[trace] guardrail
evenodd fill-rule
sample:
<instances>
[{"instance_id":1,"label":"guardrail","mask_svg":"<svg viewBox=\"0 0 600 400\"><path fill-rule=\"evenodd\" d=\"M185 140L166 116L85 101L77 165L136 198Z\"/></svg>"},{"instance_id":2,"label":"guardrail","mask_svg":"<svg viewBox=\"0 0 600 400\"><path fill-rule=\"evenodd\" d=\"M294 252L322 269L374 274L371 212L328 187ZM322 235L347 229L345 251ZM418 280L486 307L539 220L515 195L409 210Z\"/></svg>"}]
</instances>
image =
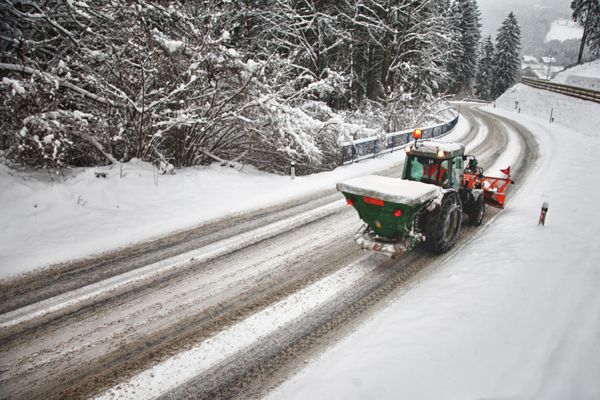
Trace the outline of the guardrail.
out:
<instances>
[{"instance_id":1,"label":"guardrail","mask_svg":"<svg viewBox=\"0 0 600 400\"><path fill-rule=\"evenodd\" d=\"M341 147L342 155L342 165L348 164L370 158L374 158L378 155L392 152L400 148L412 140L412 135L413 129L406 130L387 134L383 137L372 137L360 139L342 143ZM451 132L455 127L458 121L458 114L455 118L448 122L441 124L429 126L421 128L422 134L422 139L427 139L441 137Z\"/></svg>"},{"instance_id":2,"label":"guardrail","mask_svg":"<svg viewBox=\"0 0 600 400\"><path fill-rule=\"evenodd\" d=\"M549 82L547 81L523 77L520 81L524 84L532 87L560 93L581 99L600 103L600 92L588 89L567 85Z\"/></svg>"}]
</instances>

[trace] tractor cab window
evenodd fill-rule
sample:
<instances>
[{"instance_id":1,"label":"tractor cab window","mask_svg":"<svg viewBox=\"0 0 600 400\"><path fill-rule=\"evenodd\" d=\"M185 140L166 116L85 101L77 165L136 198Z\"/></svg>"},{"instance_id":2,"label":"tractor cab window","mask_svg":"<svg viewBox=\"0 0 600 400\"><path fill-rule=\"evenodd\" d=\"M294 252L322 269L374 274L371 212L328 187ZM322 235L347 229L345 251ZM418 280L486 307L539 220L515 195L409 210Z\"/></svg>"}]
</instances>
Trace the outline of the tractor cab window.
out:
<instances>
[{"instance_id":1,"label":"tractor cab window","mask_svg":"<svg viewBox=\"0 0 600 400\"><path fill-rule=\"evenodd\" d=\"M453 159L452 164L452 181L451 185L456 188L458 189L463 179L463 160L462 156L458 156Z\"/></svg>"},{"instance_id":2,"label":"tractor cab window","mask_svg":"<svg viewBox=\"0 0 600 400\"><path fill-rule=\"evenodd\" d=\"M443 187L448 187L450 183L450 164L449 160L442 160L431 158L416 156L409 156L405 168L404 179L426 183L434 184Z\"/></svg>"}]
</instances>

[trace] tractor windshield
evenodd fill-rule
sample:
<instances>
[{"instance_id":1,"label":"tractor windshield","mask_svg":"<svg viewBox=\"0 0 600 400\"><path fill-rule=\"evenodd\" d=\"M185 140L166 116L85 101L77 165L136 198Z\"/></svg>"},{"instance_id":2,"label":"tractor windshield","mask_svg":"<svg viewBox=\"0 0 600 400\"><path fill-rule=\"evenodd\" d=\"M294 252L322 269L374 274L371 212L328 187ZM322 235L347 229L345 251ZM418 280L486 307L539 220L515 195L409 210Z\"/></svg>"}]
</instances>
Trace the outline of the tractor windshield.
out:
<instances>
[{"instance_id":1,"label":"tractor windshield","mask_svg":"<svg viewBox=\"0 0 600 400\"><path fill-rule=\"evenodd\" d=\"M409 156L407 159L404 172L404 179L426 183L434 184L438 186L445 187L449 186L449 160L442 160L418 156Z\"/></svg>"}]
</instances>

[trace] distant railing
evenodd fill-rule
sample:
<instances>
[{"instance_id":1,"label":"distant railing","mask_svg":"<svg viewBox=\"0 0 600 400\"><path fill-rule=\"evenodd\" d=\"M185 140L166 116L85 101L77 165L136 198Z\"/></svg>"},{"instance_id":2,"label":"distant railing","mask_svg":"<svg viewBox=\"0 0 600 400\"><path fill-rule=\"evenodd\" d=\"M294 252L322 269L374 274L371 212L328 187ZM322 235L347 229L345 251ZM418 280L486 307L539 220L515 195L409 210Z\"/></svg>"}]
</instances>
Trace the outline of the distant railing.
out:
<instances>
[{"instance_id":1,"label":"distant railing","mask_svg":"<svg viewBox=\"0 0 600 400\"><path fill-rule=\"evenodd\" d=\"M387 134L382 137L372 137L360 139L342 143L341 147L342 155L341 159L342 165L351 163L370 158L374 158L378 155L392 152L402 147L412 140L412 135L413 129L406 130ZM438 138L451 132L455 127L458 121L458 115L455 118L448 122L441 124L429 126L421 128L422 134L422 139Z\"/></svg>"},{"instance_id":2,"label":"distant railing","mask_svg":"<svg viewBox=\"0 0 600 400\"><path fill-rule=\"evenodd\" d=\"M567 85L554 83L542 80L527 78L523 77L520 81L524 84L532 87L560 93L581 99L600 103L600 92L588 89Z\"/></svg>"}]
</instances>

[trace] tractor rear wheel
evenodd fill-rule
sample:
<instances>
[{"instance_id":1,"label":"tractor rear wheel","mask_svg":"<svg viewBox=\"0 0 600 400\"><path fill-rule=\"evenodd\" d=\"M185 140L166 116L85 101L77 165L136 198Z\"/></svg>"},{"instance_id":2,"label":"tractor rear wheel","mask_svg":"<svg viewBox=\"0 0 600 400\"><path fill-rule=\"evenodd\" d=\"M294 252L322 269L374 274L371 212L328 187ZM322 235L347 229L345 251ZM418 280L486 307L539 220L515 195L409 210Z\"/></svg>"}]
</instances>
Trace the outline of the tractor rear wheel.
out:
<instances>
[{"instance_id":1,"label":"tractor rear wheel","mask_svg":"<svg viewBox=\"0 0 600 400\"><path fill-rule=\"evenodd\" d=\"M479 198L471 203L467 212L470 220L471 225L476 226L480 226L483 221L485 210L485 204L482 194Z\"/></svg>"},{"instance_id":2,"label":"tractor rear wheel","mask_svg":"<svg viewBox=\"0 0 600 400\"><path fill-rule=\"evenodd\" d=\"M463 213L460 200L457 193L450 193L444 198L438 211L431 215L429 220L429 224L426 240L427 245L431 251L438 253L444 253L454 246L457 241L460 231Z\"/></svg>"}]
</instances>

